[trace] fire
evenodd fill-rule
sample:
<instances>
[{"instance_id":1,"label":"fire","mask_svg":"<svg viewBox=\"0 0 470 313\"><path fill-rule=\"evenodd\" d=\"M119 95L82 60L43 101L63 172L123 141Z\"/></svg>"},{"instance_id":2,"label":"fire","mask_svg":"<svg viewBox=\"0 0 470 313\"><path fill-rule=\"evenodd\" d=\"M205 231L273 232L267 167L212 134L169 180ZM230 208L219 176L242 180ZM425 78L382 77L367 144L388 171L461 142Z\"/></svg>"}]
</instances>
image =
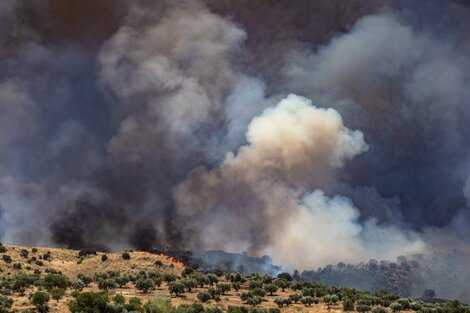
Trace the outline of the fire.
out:
<instances>
[{"instance_id":1,"label":"fire","mask_svg":"<svg viewBox=\"0 0 470 313\"><path fill-rule=\"evenodd\" d=\"M159 256L163 258L169 263L175 267L182 269L186 268L185 267L185 264L184 266L183 262L177 260L173 257L164 255L165 254L160 253Z\"/></svg>"}]
</instances>

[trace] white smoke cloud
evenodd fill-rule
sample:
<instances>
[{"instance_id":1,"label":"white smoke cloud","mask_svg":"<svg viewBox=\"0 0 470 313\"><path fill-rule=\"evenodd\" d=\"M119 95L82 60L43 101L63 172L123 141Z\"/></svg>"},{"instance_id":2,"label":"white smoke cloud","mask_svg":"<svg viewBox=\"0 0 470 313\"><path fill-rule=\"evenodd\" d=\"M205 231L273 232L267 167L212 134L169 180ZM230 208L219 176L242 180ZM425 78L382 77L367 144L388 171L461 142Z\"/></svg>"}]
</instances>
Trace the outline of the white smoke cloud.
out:
<instances>
[{"instance_id":1,"label":"white smoke cloud","mask_svg":"<svg viewBox=\"0 0 470 313\"><path fill-rule=\"evenodd\" d=\"M275 233L270 248L266 251L272 253L274 259L281 264L286 264L292 269L296 268L305 269L313 268L327 264L334 264L340 261L354 263L372 258L387 259L392 259L399 255L416 253L425 251L425 245L416 233L404 230L392 225L378 225L374 219L369 219L362 223L359 220L361 214L359 209L355 207L348 198L337 196L329 199L321 190L317 190L305 196L300 200L291 217L287 221L282 231Z\"/></svg>"},{"instance_id":2,"label":"white smoke cloud","mask_svg":"<svg viewBox=\"0 0 470 313\"><path fill-rule=\"evenodd\" d=\"M339 113L332 109L321 109L313 106L311 100L295 95L289 95L274 107L267 109L250 123L246 135L248 144L241 147L236 155L229 153L223 164L211 170L200 168L193 171L186 182L179 187L175 195L186 233L197 234L189 243L207 248L236 250L247 249L255 253L268 253L274 257L274 261L295 268L302 268L342 260L355 261L366 255L388 257L403 253L419 251L422 245L417 238L408 237L405 232L392 226L378 226L374 220L368 220L363 224L359 222L360 212L345 198L334 198L330 200L319 190L307 195L316 188L331 188L336 182L336 170L342 167L346 161L368 149L361 132L346 128ZM384 238L388 240L387 244L382 243ZM304 257L298 257L301 250Z\"/></svg>"}]
</instances>

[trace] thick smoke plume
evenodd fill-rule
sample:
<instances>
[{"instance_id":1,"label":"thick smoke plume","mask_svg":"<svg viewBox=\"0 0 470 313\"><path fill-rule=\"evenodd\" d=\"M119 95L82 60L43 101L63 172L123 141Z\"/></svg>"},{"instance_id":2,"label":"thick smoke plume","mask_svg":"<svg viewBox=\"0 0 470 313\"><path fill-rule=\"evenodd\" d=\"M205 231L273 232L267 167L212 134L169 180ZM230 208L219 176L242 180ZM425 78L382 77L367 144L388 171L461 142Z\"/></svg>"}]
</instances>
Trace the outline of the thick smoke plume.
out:
<instances>
[{"instance_id":1,"label":"thick smoke plume","mask_svg":"<svg viewBox=\"0 0 470 313\"><path fill-rule=\"evenodd\" d=\"M13 243L108 249L165 247L192 249L220 249L272 255L274 261L291 269L305 269L333 262L356 262L367 258L390 259L398 255L454 248L469 250L470 196L470 134L468 100L470 96L470 10L466 1L343 1L339 0L259 1L109 1L5 0L0 5L0 239Z\"/></svg>"}]
</instances>

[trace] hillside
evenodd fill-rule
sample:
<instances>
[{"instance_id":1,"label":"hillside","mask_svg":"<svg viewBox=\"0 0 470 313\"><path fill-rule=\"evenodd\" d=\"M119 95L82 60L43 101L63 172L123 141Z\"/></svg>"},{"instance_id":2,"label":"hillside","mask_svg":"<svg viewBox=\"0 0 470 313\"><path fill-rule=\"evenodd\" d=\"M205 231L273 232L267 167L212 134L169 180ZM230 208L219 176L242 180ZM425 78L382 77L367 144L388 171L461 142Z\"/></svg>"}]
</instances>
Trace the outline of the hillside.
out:
<instances>
[{"instance_id":1,"label":"hillside","mask_svg":"<svg viewBox=\"0 0 470 313\"><path fill-rule=\"evenodd\" d=\"M358 290L336 287L329 287L311 282L295 282L286 272L277 277L258 274L247 276L225 273L218 271L212 273L195 271L171 257L147 252L107 253L47 248L36 248L6 245L1 247L0 274L0 312L29 312L36 311L45 312L45 307L51 312L70 312L70 303L84 303L86 297L96 305L99 298L104 297L100 308L76 309L72 312L116 312L203 313L220 313L226 311L233 313L287 313L300 312L313 313L353 311L383 313L394 311L412 312L412 308L423 313L428 313L424 309L435 307L430 305L386 293L376 294ZM64 294L57 297L57 301L52 299L44 307L32 305L39 294L48 295L60 294L61 290L65 290ZM171 302L170 311L166 312L161 306L169 298ZM119 304L116 295L123 295L126 304ZM157 311L150 310L152 305L158 307Z\"/></svg>"}]
</instances>

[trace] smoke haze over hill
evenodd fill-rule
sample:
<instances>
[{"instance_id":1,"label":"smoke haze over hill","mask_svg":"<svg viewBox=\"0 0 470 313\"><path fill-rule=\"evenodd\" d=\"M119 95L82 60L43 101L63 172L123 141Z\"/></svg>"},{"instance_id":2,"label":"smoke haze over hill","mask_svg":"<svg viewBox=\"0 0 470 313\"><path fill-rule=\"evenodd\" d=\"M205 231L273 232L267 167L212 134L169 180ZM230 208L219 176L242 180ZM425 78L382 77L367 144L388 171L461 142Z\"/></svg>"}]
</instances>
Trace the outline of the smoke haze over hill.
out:
<instances>
[{"instance_id":1,"label":"smoke haze over hill","mask_svg":"<svg viewBox=\"0 0 470 313\"><path fill-rule=\"evenodd\" d=\"M273 256L273 262L294 269L307 269L339 262L357 262L371 258L394 259L397 255L429 252L455 248L468 252L470 216L470 104L470 9L467 1L342 1L338 0L258 1L153 1L5 0L0 3L0 225L0 237L5 242L109 249L167 247L178 249L213 249Z\"/></svg>"}]
</instances>

